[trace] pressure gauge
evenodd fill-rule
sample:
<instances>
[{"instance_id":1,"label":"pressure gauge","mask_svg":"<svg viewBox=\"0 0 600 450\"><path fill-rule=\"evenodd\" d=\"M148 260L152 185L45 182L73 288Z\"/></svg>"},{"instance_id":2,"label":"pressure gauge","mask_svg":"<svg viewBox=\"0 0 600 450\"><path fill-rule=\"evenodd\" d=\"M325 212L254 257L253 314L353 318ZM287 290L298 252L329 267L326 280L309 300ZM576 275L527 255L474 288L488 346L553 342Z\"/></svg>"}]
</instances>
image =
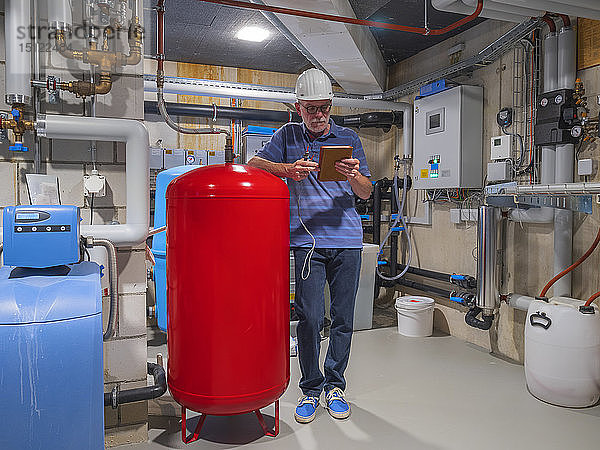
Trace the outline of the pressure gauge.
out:
<instances>
[{"instance_id":1,"label":"pressure gauge","mask_svg":"<svg viewBox=\"0 0 600 450\"><path fill-rule=\"evenodd\" d=\"M548 105L548 99L546 98L542 98L540 102L540 104L543 108L544 107Z\"/></svg>"},{"instance_id":2,"label":"pressure gauge","mask_svg":"<svg viewBox=\"0 0 600 450\"><path fill-rule=\"evenodd\" d=\"M581 137L583 131L581 126L574 126L571 130L571 135L573 138L577 138Z\"/></svg>"},{"instance_id":3,"label":"pressure gauge","mask_svg":"<svg viewBox=\"0 0 600 450\"><path fill-rule=\"evenodd\" d=\"M563 100L563 96L560 94L556 95L556 96L554 100L556 104L560 104Z\"/></svg>"}]
</instances>

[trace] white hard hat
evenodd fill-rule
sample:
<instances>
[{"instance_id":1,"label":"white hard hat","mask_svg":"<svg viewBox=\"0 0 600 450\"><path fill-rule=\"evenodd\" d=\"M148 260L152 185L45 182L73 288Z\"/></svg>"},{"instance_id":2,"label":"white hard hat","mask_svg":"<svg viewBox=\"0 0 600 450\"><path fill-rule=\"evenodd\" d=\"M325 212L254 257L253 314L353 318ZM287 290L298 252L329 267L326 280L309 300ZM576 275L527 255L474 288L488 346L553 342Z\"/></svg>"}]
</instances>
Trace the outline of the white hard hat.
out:
<instances>
[{"instance_id":1,"label":"white hard hat","mask_svg":"<svg viewBox=\"0 0 600 450\"><path fill-rule=\"evenodd\" d=\"M297 79L295 92L298 100L331 100L333 96L332 84L328 76L322 71L314 67L303 72Z\"/></svg>"}]
</instances>

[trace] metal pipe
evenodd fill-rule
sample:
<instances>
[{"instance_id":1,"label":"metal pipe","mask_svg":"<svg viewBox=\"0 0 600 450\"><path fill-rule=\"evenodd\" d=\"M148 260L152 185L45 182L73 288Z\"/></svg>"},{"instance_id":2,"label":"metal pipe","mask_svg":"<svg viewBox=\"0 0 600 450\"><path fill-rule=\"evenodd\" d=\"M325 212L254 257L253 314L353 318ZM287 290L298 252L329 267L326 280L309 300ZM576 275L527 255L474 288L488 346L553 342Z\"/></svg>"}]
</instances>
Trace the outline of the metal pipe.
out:
<instances>
[{"instance_id":1,"label":"metal pipe","mask_svg":"<svg viewBox=\"0 0 600 450\"><path fill-rule=\"evenodd\" d=\"M48 22L50 27L57 30L68 31L71 29L72 23L72 0L47 0L48 16Z\"/></svg>"},{"instance_id":2,"label":"metal pipe","mask_svg":"<svg viewBox=\"0 0 600 450\"><path fill-rule=\"evenodd\" d=\"M504 194L518 194L522 195L549 194L567 195L572 194L596 194L600 193L600 183L596 182L592 183L586 183L579 182L575 183L560 183L549 185L539 184L541 185L525 185L508 187L501 192Z\"/></svg>"},{"instance_id":3,"label":"metal pipe","mask_svg":"<svg viewBox=\"0 0 600 450\"><path fill-rule=\"evenodd\" d=\"M529 306L533 300L537 300L533 297L532 297L515 293L510 293L507 297L507 303L510 307L524 311L528 311Z\"/></svg>"},{"instance_id":4,"label":"metal pipe","mask_svg":"<svg viewBox=\"0 0 600 450\"><path fill-rule=\"evenodd\" d=\"M477 291L477 307L482 309L484 315L492 315L497 305L498 294L497 277L497 233L498 211L496 208L487 206L480 206L479 211L477 233L477 278L478 282Z\"/></svg>"},{"instance_id":5,"label":"metal pipe","mask_svg":"<svg viewBox=\"0 0 600 450\"><path fill-rule=\"evenodd\" d=\"M269 101L283 103L295 103L297 99L293 89L284 87L268 86L210 80L164 76L163 82L164 86L163 90L164 94L173 94L227 98L233 98L245 100L252 100ZM377 110L394 111L408 111L412 113L412 103L398 102L384 100L370 99L364 96L350 95L334 95L332 106ZM144 79L144 92L157 92L156 75L145 74ZM405 117L409 116L406 112Z\"/></svg>"},{"instance_id":6,"label":"metal pipe","mask_svg":"<svg viewBox=\"0 0 600 450\"><path fill-rule=\"evenodd\" d=\"M558 35L555 31L551 31L544 39L543 72L543 85L544 93L558 89Z\"/></svg>"},{"instance_id":7,"label":"metal pipe","mask_svg":"<svg viewBox=\"0 0 600 450\"><path fill-rule=\"evenodd\" d=\"M167 388L166 377L164 369L158 364L147 362L147 374L153 376L154 384L143 388L137 388L126 390L113 389L113 391L104 393L104 406L111 406L115 409L122 404L135 402L153 399L161 396L166 392Z\"/></svg>"},{"instance_id":8,"label":"metal pipe","mask_svg":"<svg viewBox=\"0 0 600 450\"><path fill-rule=\"evenodd\" d=\"M572 264L573 228L573 215L571 211L556 209L554 213L554 275L561 272ZM576 36L574 30L563 26L558 36L558 89L573 89L575 85L576 71L575 55L576 43ZM562 144L556 146L555 183L572 183L574 178L574 160L575 152L573 144ZM554 296L571 296L571 272L563 277L554 284L553 290Z\"/></svg>"},{"instance_id":9,"label":"metal pipe","mask_svg":"<svg viewBox=\"0 0 600 450\"><path fill-rule=\"evenodd\" d=\"M32 45L30 32L31 12L29 0L6 0L5 5L5 75L5 101L8 105L21 104L31 104L32 96L30 81L32 77L31 70L31 52L27 47Z\"/></svg>"},{"instance_id":10,"label":"metal pipe","mask_svg":"<svg viewBox=\"0 0 600 450\"><path fill-rule=\"evenodd\" d=\"M40 136L58 139L79 140L118 141L126 143L126 195L127 201L126 224L81 226L81 235L109 239L117 245L127 246L136 245L145 241L148 234L149 224L149 141L148 132L143 123L135 120L121 119L80 117L76 116L42 115L35 125Z\"/></svg>"},{"instance_id":11,"label":"metal pipe","mask_svg":"<svg viewBox=\"0 0 600 450\"><path fill-rule=\"evenodd\" d=\"M365 26L378 28L382 28L426 35L443 35L477 18L483 8L483 0L478 0L476 10L468 16L441 29L430 30L423 27L412 27L393 24L333 15L306 11L251 3L234 0L199 0L201 1L235 7L258 10L303 17Z\"/></svg>"},{"instance_id":12,"label":"metal pipe","mask_svg":"<svg viewBox=\"0 0 600 450\"><path fill-rule=\"evenodd\" d=\"M180 103L165 103L168 115L198 117L214 117L237 120L251 120L281 123L298 122L302 120L298 114L280 110L268 110L230 107L211 105L204 105ZM332 115L331 119L339 126L364 128L373 127L388 128L394 125L403 127L403 113L399 111L386 111L384 112L373 112L344 116ZM144 114L160 114L157 102L145 101L144 106Z\"/></svg>"},{"instance_id":13,"label":"metal pipe","mask_svg":"<svg viewBox=\"0 0 600 450\"><path fill-rule=\"evenodd\" d=\"M103 340L106 341L110 339L115 333L118 314L118 277L117 254L115 245L109 239L104 239L92 238L91 242L92 246L102 246L107 250L109 267L108 270L110 289L110 300L109 315L107 324L107 328L103 335Z\"/></svg>"}]
</instances>

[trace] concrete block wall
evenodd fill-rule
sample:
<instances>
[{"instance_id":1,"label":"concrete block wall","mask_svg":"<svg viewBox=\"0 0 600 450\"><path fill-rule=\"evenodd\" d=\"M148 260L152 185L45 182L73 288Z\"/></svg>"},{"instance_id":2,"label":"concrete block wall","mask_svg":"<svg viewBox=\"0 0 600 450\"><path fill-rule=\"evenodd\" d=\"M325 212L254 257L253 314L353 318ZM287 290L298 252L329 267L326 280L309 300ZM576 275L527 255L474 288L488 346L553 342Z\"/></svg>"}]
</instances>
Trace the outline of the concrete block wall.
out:
<instances>
[{"instance_id":1,"label":"concrete block wall","mask_svg":"<svg viewBox=\"0 0 600 450\"><path fill-rule=\"evenodd\" d=\"M99 172L106 177L106 196L95 200L92 214L89 200L83 196L83 175L91 173L90 141L52 140L41 138L41 173L58 176L61 202L81 207L82 224L108 224L114 221L125 223L126 216L125 143L97 142L97 164ZM146 278L145 245L132 248L118 248L119 285L118 300L119 317L114 338L104 344L104 364L105 392L111 391L114 386L124 389L146 386ZM114 74L111 92L104 96L97 96L96 116L143 120L143 62L135 66L128 66ZM25 175L34 172L33 141L30 133L25 136L25 143L31 150L26 153L9 152L7 143L0 144L0 208L9 205L30 204ZM110 446L147 440L147 402L140 402L121 406L117 409L105 408L106 445ZM62 81L89 78L89 64L67 60L53 50L40 53L41 78L51 75L59 77ZM61 91L61 102L57 105L49 105L45 94L41 95L43 113L83 115L83 102L73 94ZM11 106L4 103L5 62L4 57L4 15L0 11L0 110L9 111ZM75 33L69 42L74 49L85 49L85 41ZM81 1L74 1L74 25L81 24ZM104 328L107 322L109 297L103 296ZM126 32L115 39L128 53ZM41 19L45 17L45 2L39 2ZM48 45L48 36L42 33L39 41ZM142 0L138 0L138 11L142 12ZM85 108L89 115L89 99Z\"/></svg>"}]
</instances>

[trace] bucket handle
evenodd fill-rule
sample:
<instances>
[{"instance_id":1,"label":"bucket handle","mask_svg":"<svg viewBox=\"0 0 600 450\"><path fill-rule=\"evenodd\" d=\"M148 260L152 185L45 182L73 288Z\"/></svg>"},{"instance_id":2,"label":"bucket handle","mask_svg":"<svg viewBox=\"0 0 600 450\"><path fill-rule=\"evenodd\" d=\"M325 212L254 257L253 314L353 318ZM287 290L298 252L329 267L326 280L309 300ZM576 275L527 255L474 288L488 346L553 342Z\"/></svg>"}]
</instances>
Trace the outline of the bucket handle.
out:
<instances>
[{"instance_id":1,"label":"bucket handle","mask_svg":"<svg viewBox=\"0 0 600 450\"><path fill-rule=\"evenodd\" d=\"M530 322L532 326L538 326L543 328L546 330L551 326L552 322L550 318L546 316L546 313L537 311L536 313L530 315Z\"/></svg>"}]
</instances>

